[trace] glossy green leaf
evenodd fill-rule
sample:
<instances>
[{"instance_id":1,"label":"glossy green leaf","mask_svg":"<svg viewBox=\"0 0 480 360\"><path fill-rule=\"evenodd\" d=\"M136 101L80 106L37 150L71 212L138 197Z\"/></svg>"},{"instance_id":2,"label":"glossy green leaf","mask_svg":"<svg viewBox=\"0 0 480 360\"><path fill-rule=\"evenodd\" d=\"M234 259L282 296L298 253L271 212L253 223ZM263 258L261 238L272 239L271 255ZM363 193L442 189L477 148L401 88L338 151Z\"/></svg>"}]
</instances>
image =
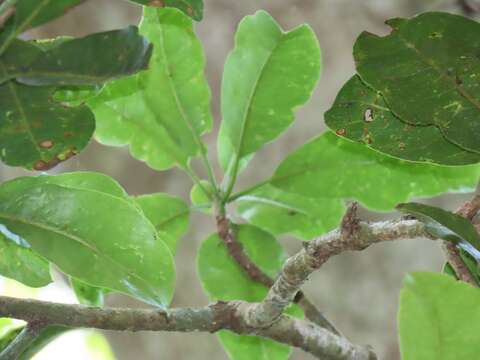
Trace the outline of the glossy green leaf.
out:
<instances>
[{"instance_id":1,"label":"glossy green leaf","mask_svg":"<svg viewBox=\"0 0 480 360\"><path fill-rule=\"evenodd\" d=\"M55 18L63 15L71 8L81 3L86 0L21 0L16 2L14 15L9 18L0 35L0 56L15 38L21 33L31 28L39 26L54 19Z\"/></svg>"},{"instance_id":2,"label":"glossy green leaf","mask_svg":"<svg viewBox=\"0 0 480 360\"><path fill-rule=\"evenodd\" d=\"M358 73L365 82L382 93L391 110L402 120L413 125L428 126L436 126L448 140L468 150L480 152L480 123L477 119L480 115L480 63L478 56L480 49L480 24L474 20L452 14L433 12L419 15L410 19L394 19L387 22L393 30L388 36L381 37L368 33L361 34L354 47L354 54Z\"/></svg>"},{"instance_id":3,"label":"glossy green leaf","mask_svg":"<svg viewBox=\"0 0 480 360\"><path fill-rule=\"evenodd\" d=\"M30 287L40 287L48 285L52 280L50 274L49 263L29 248L17 243L11 239L6 237L3 233L9 230L0 225L0 275L16 280ZM12 234L8 234L11 236L16 237Z\"/></svg>"},{"instance_id":4,"label":"glossy green leaf","mask_svg":"<svg viewBox=\"0 0 480 360\"><path fill-rule=\"evenodd\" d=\"M238 28L235 40L235 47L228 57L225 66L222 84L222 92L221 107L223 120L220 135L228 137L229 141L219 141L220 158L223 152L229 153L231 149L223 147L231 145L234 151L235 161L253 153L267 143L273 140L289 127L294 120L294 110L305 103L309 98L320 76L321 59L319 46L313 30L308 25L302 25L288 32L284 32L271 16L262 10L255 14L244 18Z\"/></svg>"},{"instance_id":5,"label":"glossy green leaf","mask_svg":"<svg viewBox=\"0 0 480 360\"><path fill-rule=\"evenodd\" d=\"M145 215L156 228L160 236L165 242L169 248L172 254L175 254L177 242L187 231L189 226L190 208L184 201L177 197L161 193L139 196L134 199L139 204Z\"/></svg>"},{"instance_id":6,"label":"glossy green leaf","mask_svg":"<svg viewBox=\"0 0 480 360\"><path fill-rule=\"evenodd\" d=\"M91 306L102 307L104 303L104 295L106 291L104 289L92 286L85 283L79 280L74 278L70 278L70 283L71 287L75 294L80 304Z\"/></svg>"},{"instance_id":7,"label":"glossy green leaf","mask_svg":"<svg viewBox=\"0 0 480 360\"><path fill-rule=\"evenodd\" d=\"M201 46L194 33L191 19L175 8L158 9L152 8L145 8L140 31L154 46L149 70L127 79L115 81L107 85L102 93L96 98L89 102L96 116L97 122L96 138L103 144L117 146L129 144L133 156L145 162L151 167L158 170L170 168L175 165L186 167L189 159L206 150L199 137L211 128L212 122L210 107L210 91L204 75L204 56Z\"/></svg>"},{"instance_id":8,"label":"glossy green leaf","mask_svg":"<svg viewBox=\"0 0 480 360\"><path fill-rule=\"evenodd\" d=\"M434 206L411 202L413 203L398 204L397 209L405 213L413 215L426 225L426 230L432 235L448 241L452 241L462 247L476 258L480 260L480 236L471 222L467 219L461 216ZM465 247L468 243L475 249L470 249L470 247ZM461 244L466 242L467 244Z\"/></svg>"},{"instance_id":9,"label":"glossy green leaf","mask_svg":"<svg viewBox=\"0 0 480 360\"><path fill-rule=\"evenodd\" d=\"M344 213L344 206L342 201L338 199L326 198L308 198L298 194L294 194L286 192L267 184L237 199L238 205L238 213L247 221L275 235L290 233L304 240L309 240L337 227Z\"/></svg>"},{"instance_id":10,"label":"glossy green leaf","mask_svg":"<svg viewBox=\"0 0 480 360\"><path fill-rule=\"evenodd\" d=\"M275 172L271 180L271 184L288 192L296 193L309 197L336 198L345 199L352 198L359 201L365 206L374 210L387 211L392 210L397 204L413 198L424 197L429 197L447 192L466 192L474 190L480 175L480 166L444 167L427 164L420 164L403 161L386 156L367 148L360 144L345 140L329 132L315 138L292 153L282 162Z\"/></svg>"},{"instance_id":11,"label":"glossy green leaf","mask_svg":"<svg viewBox=\"0 0 480 360\"><path fill-rule=\"evenodd\" d=\"M95 126L93 113L85 106L70 107L52 100L53 88L47 87L33 87L22 85L12 81L8 81L0 86L0 159L8 165L13 166L22 166L28 169L43 170L49 169L73 156L82 150L88 143L93 133Z\"/></svg>"},{"instance_id":12,"label":"glossy green leaf","mask_svg":"<svg viewBox=\"0 0 480 360\"><path fill-rule=\"evenodd\" d=\"M446 275L431 273L414 273L406 276L400 298L399 318L400 347L403 360L465 360L476 359L480 350L480 333L478 329L480 321L480 292L475 288L465 283L457 281Z\"/></svg>"},{"instance_id":13,"label":"glossy green leaf","mask_svg":"<svg viewBox=\"0 0 480 360\"><path fill-rule=\"evenodd\" d=\"M135 202L128 198L121 187L114 181L106 176L94 173L72 173L56 176L46 176L19 178L0 185L0 223L6 226L11 232L20 236L31 245L32 249L58 266L60 270L91 285L118 291L131 295L154 305L165 306L169 304L173 292L175 277L173 258L167 246Z\"/></svg>"},{"instance_id":14,"label":"glossy green leaf","mask_svg":"<svg viewBox=\"0 0 480 360\"><path fill-rule=\"evenodd\" d=\"M232 300L261 301L269 290L259 283L253 282L230 256L224 244L217 234L213 234L203 242L198 254L198 270L202 284L211 300L220 300L227 301ZM287 256L279 244L273 236L251 225L238 225L235 229L238 241L243 245L245 251L252 261L256 264L267 274L272 277L276 276ZM222 330L218 336L226 350L232 360L261 359L288 359L290 348L267 339L239 336Z\"/></svg>"},{"instance_id":15,"label":"glossy green leaf","mask_svg":"<svg viewBox=\"0 0 480 360\"><path fill-rule=\"evenodd\" d=\"M427 162L449 165L462 165L480 162L480 154L468 151L446 140L438 128L434 126L413 126L402 121L391 112L381 94L364 84L358 76L354 76L345 84L339 93L332 107L325 115L325 121L328 126L339 135L364 144L371 148L394 157L412 161Z\"/></svg>"},{"instance_id":16,"label":"glossy green leaf","mask_svg":"<svg viewBox=\"0 0 480 360\"><path fill-rule=\"evenodd\" d=\"M138 34L138 29L134 26L130 26L124 29L92 34L82 38L61 41L58 45L45 49L25 41L15 40L0 59L0 84L11 79L15 79L19 82L29 85L90 85L101 84L107 81L132 74L147 68L152 51L152 45L144 38Z\"/></svg>"},{"instance_id":17,"label":"glossy green leaf","mask_svg":"<svg viewBox=\"0 0 480 360\"><path fill-rule=\"evenodd\" d=\"M197 21L202 20L203 16L203 10L204 6L203 4L203 0L130 0L130 1L141 4L141 5L157 7L173 7L179 9L192 18Z\"/></svg>"}]
</instances>

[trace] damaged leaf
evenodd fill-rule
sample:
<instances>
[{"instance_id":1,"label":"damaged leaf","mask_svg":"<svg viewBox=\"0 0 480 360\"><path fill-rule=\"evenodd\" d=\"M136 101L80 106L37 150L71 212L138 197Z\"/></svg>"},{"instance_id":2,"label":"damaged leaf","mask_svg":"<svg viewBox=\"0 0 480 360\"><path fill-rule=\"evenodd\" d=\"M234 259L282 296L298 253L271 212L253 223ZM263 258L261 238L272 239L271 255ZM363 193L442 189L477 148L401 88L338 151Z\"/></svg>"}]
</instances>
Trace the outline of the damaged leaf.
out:
<instances>
[{"instance_id":1,"label":"damaged leaf","mask_svg":"<svg viewBox=\"0 0 480 360\"><path fill-rule=\"evenodd\" d=\"M33 87L22 85L12 81L8 81L0 86L0 159L9 166L20 166L30 169L41 171L47 170L77 154L87 145L93 133L95 126L93 113L85 106L70 107L57 102L52 99L54 88L46 87Z\"/></svg>"}]
</instances>

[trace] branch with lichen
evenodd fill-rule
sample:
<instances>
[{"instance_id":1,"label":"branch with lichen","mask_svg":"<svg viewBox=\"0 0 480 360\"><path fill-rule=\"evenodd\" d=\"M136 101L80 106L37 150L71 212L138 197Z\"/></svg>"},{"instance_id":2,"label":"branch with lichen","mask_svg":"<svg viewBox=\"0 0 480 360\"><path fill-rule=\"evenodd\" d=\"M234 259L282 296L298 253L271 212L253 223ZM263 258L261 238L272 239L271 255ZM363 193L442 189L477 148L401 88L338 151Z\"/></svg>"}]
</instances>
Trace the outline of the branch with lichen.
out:
<instances>
[{"instance_id":1,"label":"branch with lichen","mask_svg":"<svg viewBox=\"0 0 480 360\"><path fill-rule=\"evenodd\" d=\"M216 218L218 235L225 245L229 254L242 269L252 280L269 288L274 284L274 280L262 271L248 256L244 251L241 243L237 241L230 222L228 218L224 215L218 215ZM341 335L340 331L327 319L305 295L303 292L299 291L294 298L293 302L299 305L304 312L307 319L308 319L317 325L323 327L328 330L337 335Z\"/></svg>"},{"instance_id":2,"label":"branch with lichen","mask_svg":"<svg viewBox=\"0 0 480 360\"><path fill-rule=\"evenodd\" d=\"M239 301L221 302L199 309L186 308L182 309L150 310L97 308L4 297L0 297L0 316L21 319L31 324L54 325L62 325L70 327L88 327L112 330L145 331L168 331L191 332L196 331L215 332L219 330L229 330L238 334L259 336L302 349L321 359L376 359L375 355L369 347L358 346L324 328L310 321L292 318L283 314L284 309L293 301L300 288L310 274L318 269L331 257L345 251L362 250L373 244L386 241L409 239L424 237L431 238L425 231L423 224L416 220L401 220L370 223L358 221L355 205L347 212L341 227L307 243L298 253L286 261L277 280L273 283L266 298L261 303L250 303ZM4 359L1 353L0 359Z\"/></svg>"},{"instance_id":3,"label":"branch with lichen","mask_svg":"<svg viewBox=\"0 0 480 360\"><path fill-rule=\"evenodd\" d=\"M213 333L220 330L229 330L242 335L253 335L267 338L302 349L320 359L343 360L357 359L362 360L377 359L369 347L354 345L342 337L336 335L325 329L307 321L284 315L280 316L274 324L267 328L253 328L247 322L247 311L252 304L238 301L226 302L220 302L201 308L184 308L161 310L123 309L90 307L81 305L64 304L0 296L0 316L19 319L44 326L53 325L61 325L76 328L92 328L122 331L156 331L189 332L199 331ZM0 359L15 359L10 352L0 354Z\"/></svg>"},{"instance_id":4,"label":"branch with lichen","mask_svg":"<svg viewBox=\"0 0 480 360\"><path fill-rule=\"evenodd\" d=\"M421 238L432 238L425 230L423 223L416 220L399 220L371 223L359 221L356 215L356 204L353 204L347 212L342 222L341 227L326 234L310 242L304 243L304 248L286 261L279 276L262 302L250 305L248 323L253 327L267 327L274 323L284 311L287 306L292 302L300 288L310 275L321 267L331 257L345 251L361 251L373 244L388 241Z\"/></svg>"}]
</instances>

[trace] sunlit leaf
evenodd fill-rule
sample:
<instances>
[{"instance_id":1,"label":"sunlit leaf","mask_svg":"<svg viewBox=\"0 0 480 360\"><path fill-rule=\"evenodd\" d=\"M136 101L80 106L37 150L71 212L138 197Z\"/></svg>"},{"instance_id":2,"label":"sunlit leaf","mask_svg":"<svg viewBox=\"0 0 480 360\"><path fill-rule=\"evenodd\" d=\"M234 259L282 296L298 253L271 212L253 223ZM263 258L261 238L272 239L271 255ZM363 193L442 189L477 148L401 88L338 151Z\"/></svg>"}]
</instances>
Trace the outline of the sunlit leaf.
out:
<instances>
[{"instance_id":1,"label":"sunlit leaf","mask_svg":"<svg viewBox=\"0 0 480 360\"><path fill-rule=\"evenodd\" d=\"M155 227L161 237L168 246L173 255L175 254L177 242L187 231L189 226L190 208L184 201L177 197L161 193L154 193L156 194L145 195L134 198L137 203L139 204L145 215Z\"/></svg>"},{"instance_id":2,"label":"sunlit leaf","mask_svg":"<svg viewBox=\"0 0 480 360\"><path fill-rule=\"evenodd\" d=\"M181 10L186 14L191 17L195 20L198 21L202 20L203 16L203 0L129 0L142 5L156 7L173 7L177 8Z\"/></svg>"},{"instance_id":3,"label":"sunlit leaf","mask_svg":"<svg viewBox=\"0 0 480 360\"><path fill-rule=\"evenodd\" d=\"M414 273L406 276L400 298L399 321L400 347L403 360L467 360L477 358L480 350L480 334L477 327L480 322L480 292L475 288L465 283L457 281L446 275L431 273Z\"/></svg>"},{"instance_id":4,"label":"sunlit leaf","mask_svg":"<svg viewBox=\"0 0 480 360\"><path fill-rule=\"evenodd\" d=\"M221 107L223 119L219 136L226 136L229 140L219 140L219 147L220 158L225 157L222 153L229 153L233 150L235 161L255 152L265 144L273 140L289 127L294 120L294 110L305 103L309 98L319 78L321 64L320 49L313 30L307 25L300 26L288 32L284 32L271 16L262 10L255 14L244 18L238 28L235 40L235 47L228 57L225 66L222 84L222 92Z\"/></svg>"},{"instance_id":5,"label":"sunlit leaf","mask_svg":"<svg viewBox=\"0 0 480 360\"><path fill-rule=\"evenodd\" d=\"M343 203L340 199L322 198L308 198L298 194L294 194L286 192L267 184L237 199L238 205L238 211L241 216L251 223L275 235L290 233L297 236L302 239L308 240L320 235L336 227L342 218L344 211Z\"/></svg>"},{"instance_id":6,"label":"sunlit leaf","mask_svg":"<svg viewBox=\"0 0 480 360\"><path fill-rule=\"evenodd\" d=\"M115 81L107 85L103 92L89 103L95 113L97 121L96 137L102 143L115 146L128 145L134 157L147 163L150 167L160 170L176 165L186 167L189 159L206 150L199 137L211 128L212 122L210 110L210 91L204 75L204 55L200 44L193 31L192 20L175 8L158 9L145 7L144 17L139 31L155 46L148 70L130 78Z\"/></svg>"},{"instance_id":7,"label":"sunlit leaf","mask_svg":"<svg viewBox=\"0 0 480 360\"><path fill-rule=\"evenodd\" d=\"M369 208L382 211L392 210L399 203L420 197L429 197L447 192L465 192L474 190L480 175L480 166L444 167L434 165L413 163L399 160L380 154L359 144L345 140L329 132L315 138L292 153L282 162L275 172L271 180L271 184L288 192L300 194L309 197L349 199L353 198Z\"/></svg>"},{"instance_id":8,"label":"sunlit leaf","mask_svg":"<svg viewBox=\"0 0 480 360\"><path fill-rule=\"evenodd\" d=\"M0 275L16 280L30 287L40 287L48 285L52 280L50 275L49 264L46 260L27 247L23 246L8 238L3 233L8 233L6 229L0 226Z\"/></svg>"},{"instance_id":9,"label":"sunlit leaf","mask_svg":"<svg viewBox=\"0 0 480 360\"><path fill-rule=\"evenodd\" d=\"M71 173L57 176L47 176L19 178L0 185L0 223L6 226L11 232L20 236L31 245L32 249L59 267L62 271L91 285L125 293L158 306L165 306L169 304L174 289L175 273L172 256L167 246L135 202L130 200L119 185L111 179L103 175L94 173Z\"/></svg>"}]
</instances>

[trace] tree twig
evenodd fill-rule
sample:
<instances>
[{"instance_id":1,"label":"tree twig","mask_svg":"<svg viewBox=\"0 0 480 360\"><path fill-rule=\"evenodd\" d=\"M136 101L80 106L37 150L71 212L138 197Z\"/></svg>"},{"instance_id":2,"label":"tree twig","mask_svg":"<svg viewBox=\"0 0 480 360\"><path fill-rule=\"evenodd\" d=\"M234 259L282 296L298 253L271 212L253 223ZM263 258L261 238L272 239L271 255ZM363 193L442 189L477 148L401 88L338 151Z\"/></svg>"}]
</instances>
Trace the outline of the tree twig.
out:
<instances>
[{"instance_id":1,"label":"tree twig","mask_svg":"<svg viewBox=\"0 0 480 360\"><path fill-rule=\"evenodd\" d=\"M423 223L416 220L403 220L379 222L375 223L359 222L355 215L355 210L350 210L342 223L342 227L332 231L310 242L305 243L304 248L286 261L278 278L270 289L265 299L260 303L252 305L249 311L250 316L248 320L253 327L267 327L274 323L292 301L299 290L310 274L321 267L330 257L345 251L362 250L375 243L387 241L420 238L433 238L425 232Z\"/></svg>"},{"instance_id":2,"label":"tree twig","mask_svg":"<svg viewBox=\"0 0 480 360\"><path fill-rule=\"evenodd\" d=\"M455 244L451 242L447 241L443 241L442 245L442 249L445 257L447 261L452 267L456 274L459 280L463 281L470 284L475 287L478 287L479 285L471 272L462 259L459 250ZM462 216L471 221L480 209L480 196L476 195L473 199L465 203L461 208L456 211L456 214Z\"/></svg>"},{"instance_id":3,"label":"tree twig","mask_svg":"<svg viewBox=\"0 0 480 360\"><path fill-rule=\"evenodd\" d=\"M262 271L248 256L244 251L242 246L237 240L231 226L229 219L223 215L219 215L216 217L217 223L217 230L219 236L225 244L230 255L252 280L261 284L269 288L274 284L274 280ZM340 331L316 308L314 304L307 299L303 292L299 291L296 295L294 302L298 304L304 311L306 317L319 326L323 327L337 335L342 335Z\"/></svg>"},{"instance_id":4,"label":"tree twig","mask_svg":"<svg viewBox=\"0 0 480 360\"><path fill-rule=\"evenodd\" d=\"M471 17L472 17L478 13L480 12L480 9L478 5L473 5L467 0L457 0L457 4L465 15Z\"/></svg>"},{"instance_id":5,"label":"tree twig","mask_svg":"<svg viewBox=\"0 0 480 360\"><path fill-rule=\"evenodd\" d=\"M22 330L16 337L0 354L0 360L16 360L35 339L43 327L36 320L31 320Z\"/></svg>"},{"instance_id":6,"label":"tree twig","mask_svg":"<svg viewBox=\"0 0 480 360\"><path fill-rule=\"evenodd\" d=\"M347 340L332 333L310 322L283 315L271 326L267 328L252 328L245 320L247 316L246 312L252 304L238 301L228 302L219 302L203 308L182 308L163 310L123 309L89 307L81 305L62 304L28 299L22 299L0 296L0 316L14 318L46 325L60 325L78 328L86 327L109 330L128 331L164 331L187 332L199 331L212 333L223 329L230 330L238 334L254 335L272 339L279 342L305 350L320 359L341 360L365 360L376 359L375 355L369 347L359 346L352 344ZM2 360L8 359L0 356Z\"/></svg>"}]
</instances>

